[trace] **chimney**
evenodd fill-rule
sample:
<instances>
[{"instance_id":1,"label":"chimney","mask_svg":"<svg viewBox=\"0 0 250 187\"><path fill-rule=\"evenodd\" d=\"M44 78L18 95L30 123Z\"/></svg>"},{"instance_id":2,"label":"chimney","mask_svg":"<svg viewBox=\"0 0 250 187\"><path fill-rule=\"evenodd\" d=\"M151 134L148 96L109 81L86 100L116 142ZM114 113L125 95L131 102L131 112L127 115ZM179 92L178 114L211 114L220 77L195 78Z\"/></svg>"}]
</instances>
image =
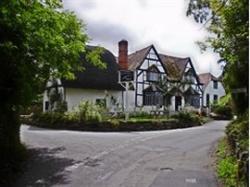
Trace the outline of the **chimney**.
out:
<instances>
[{"instance_id":1,"label":"chimney","mask_svg":"<svg viewBox=\"0 0 250 187\"><path fill-rule=\"evenodd\" d=\"M119 51L118 62L121 70L127 70L128 68L128 42L126 40L122 40L118 43Z\"/></svg>"}]
</instances>

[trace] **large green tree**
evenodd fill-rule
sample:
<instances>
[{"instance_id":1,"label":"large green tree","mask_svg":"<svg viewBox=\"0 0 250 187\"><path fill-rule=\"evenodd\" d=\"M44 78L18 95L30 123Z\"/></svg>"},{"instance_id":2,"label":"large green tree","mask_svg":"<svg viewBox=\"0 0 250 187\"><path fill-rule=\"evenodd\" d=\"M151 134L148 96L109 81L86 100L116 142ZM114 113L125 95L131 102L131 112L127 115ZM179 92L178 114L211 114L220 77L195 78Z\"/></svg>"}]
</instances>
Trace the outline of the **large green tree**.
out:
<instances>
[{"instance_id":1,"label":"large green tree","mask_svg":"<svg viewBox=\"0 0 250 187\"><path fill-rule=\"evenodd\" d=\"M39 92L49 78L54 77L74 78L74 71L82 69L79 60L80 53L86 52L86 54L90 61L100 66L101 64L98 52L94 51L89 53L85 51L85 46L88 38L85 32L83 23L77 19L73 12L63 11L61 0L0 0L0 94L1 92L0 103L0 170L6 172L12 169L11 165L18 157L19 152L21 148L19 133L20 124L19 119L19 108L29 104Z\"/></svg>"},{"instance_id":2,"label":"large green tree","mask_svg":"<svg viewBox=\"0 0 250 187\"><path fill-rule=\"evenodd\" d=\"M215 52L219 54L221 58L219 62L225 63L223 82L228 93L232 94L235 112L240 115L244 113L248 108L249 80L249 7L248 0L190 0L187 12L187 15L191 15L198 23L203 23L209 32L210 33L205 43L200 46L205 47L211 47Z\"/></svg>"}]
</instances>

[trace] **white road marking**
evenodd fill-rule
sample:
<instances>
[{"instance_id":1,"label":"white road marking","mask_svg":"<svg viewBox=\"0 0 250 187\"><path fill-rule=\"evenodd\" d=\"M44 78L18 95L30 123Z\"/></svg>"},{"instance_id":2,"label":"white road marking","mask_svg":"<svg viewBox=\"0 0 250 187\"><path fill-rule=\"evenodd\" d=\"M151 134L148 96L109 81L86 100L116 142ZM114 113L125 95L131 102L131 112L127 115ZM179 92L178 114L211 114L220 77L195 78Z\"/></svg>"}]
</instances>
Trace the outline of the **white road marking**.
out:
<instances>
[{"instance_id":1,"label":"white road marking","mask_svg":"<svg viewBox=\"0 0 250 187\"><path fill-rule=\"evenodd\" d=\"M194 183L192 184L196 183L197 183L197 182L196 178L186 178L185 181L187 183Z\"/></svg>"}]
</instances>

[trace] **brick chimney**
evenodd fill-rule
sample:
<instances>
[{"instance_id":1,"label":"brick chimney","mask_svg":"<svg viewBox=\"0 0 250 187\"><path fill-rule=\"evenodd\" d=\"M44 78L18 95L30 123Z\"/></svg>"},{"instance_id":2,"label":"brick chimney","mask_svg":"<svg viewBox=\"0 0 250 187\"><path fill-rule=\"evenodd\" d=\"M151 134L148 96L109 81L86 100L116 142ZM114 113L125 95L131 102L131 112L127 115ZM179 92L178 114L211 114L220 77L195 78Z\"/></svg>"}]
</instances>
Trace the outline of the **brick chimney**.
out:
<instances>
[{"instance_id":1,"label":"brick chimney","mask_svg":"<svg viewBox=\"0 0 250 187\"><path fill-rule=\"evenodd\" d=\"M128 42L126 40L122 40L118 43L119 51L118 62L121 70L127 70L128 68Z\"/></svg>"}]
</instances>

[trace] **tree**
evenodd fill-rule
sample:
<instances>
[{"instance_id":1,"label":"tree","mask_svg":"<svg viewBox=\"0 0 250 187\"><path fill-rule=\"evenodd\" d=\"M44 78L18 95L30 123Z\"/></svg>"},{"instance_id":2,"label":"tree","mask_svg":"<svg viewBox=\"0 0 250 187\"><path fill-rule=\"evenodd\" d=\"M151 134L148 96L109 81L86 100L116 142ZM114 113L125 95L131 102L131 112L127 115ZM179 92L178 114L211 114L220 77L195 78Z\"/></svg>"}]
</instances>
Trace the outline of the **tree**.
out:
<instances>
[{"instance_id":1,"label":"tree","mask_svg":"<svg viewBox=\"0 0 250 187\"><path fill-rule=\"evenodd\" d=\"M220 62L225 62L224 75L223 81L227 91L230 95L234 106L234 110L239 116L239 118L228 125L226 131L227 137L227 141L230 146L230 155L234 155L237 160L237 175L237 179L235 179L238 186L248 186L249 172L248 168L249 164L249 117L248 111L249 109L248 103L249 89L249 4L248 0L190 0L189 6L187 11L187 15L192 15L197 22L204 23L208 30L211 34L208 38L205 45L201 44L205 48L209 46L213 48L215 52L219 53L221 58ZM234 179L228 176L226 178Z\"/></svg>"},{"instance_id":2,"label":"tree","mask_svg":"<svg viewBox=\"0 0 250 187\"><path fill-rule=\"evenodd\" d=\"M0 168L7 176L7 172L13 169L10 163L14 163L18 160L21 147L19 132L20 127L19 116L19 111L20 107L27 106L45 85L48 79L52 77L57 78L61 77L73 79L74 77L73 72L83 69L79 60L80 53L85 53L89 60L96 65L102 65L99 56L100 50L87 53L85 50L85 45L88 40L83 24L72 12L64 11L60 0L0 0L0 56L1 60L0 75L0 89L1 95L0 100L1 104L0 111Z\"/></svg>"},{"instance_id":3,"label":"tree","mask_svg":"<svg viewBox=\"0 0 250 187\"><path fill-rule=\"evenodd\" d=\"M193 16L196 21L204 24L204 25L210 33L210 35L207 39L205 45L202 42L202 48L211 47L221 56L220 63L225 63L223 81L226 88L227 92L232 94L232 98L234 105L235 112L241 116L249 108L248 104L249 86L249 70L248 66L249 58L249 19L248 15L249 11L248 0L190 0L187 12L187 15Z\"/></svg>"}]
</instances>

